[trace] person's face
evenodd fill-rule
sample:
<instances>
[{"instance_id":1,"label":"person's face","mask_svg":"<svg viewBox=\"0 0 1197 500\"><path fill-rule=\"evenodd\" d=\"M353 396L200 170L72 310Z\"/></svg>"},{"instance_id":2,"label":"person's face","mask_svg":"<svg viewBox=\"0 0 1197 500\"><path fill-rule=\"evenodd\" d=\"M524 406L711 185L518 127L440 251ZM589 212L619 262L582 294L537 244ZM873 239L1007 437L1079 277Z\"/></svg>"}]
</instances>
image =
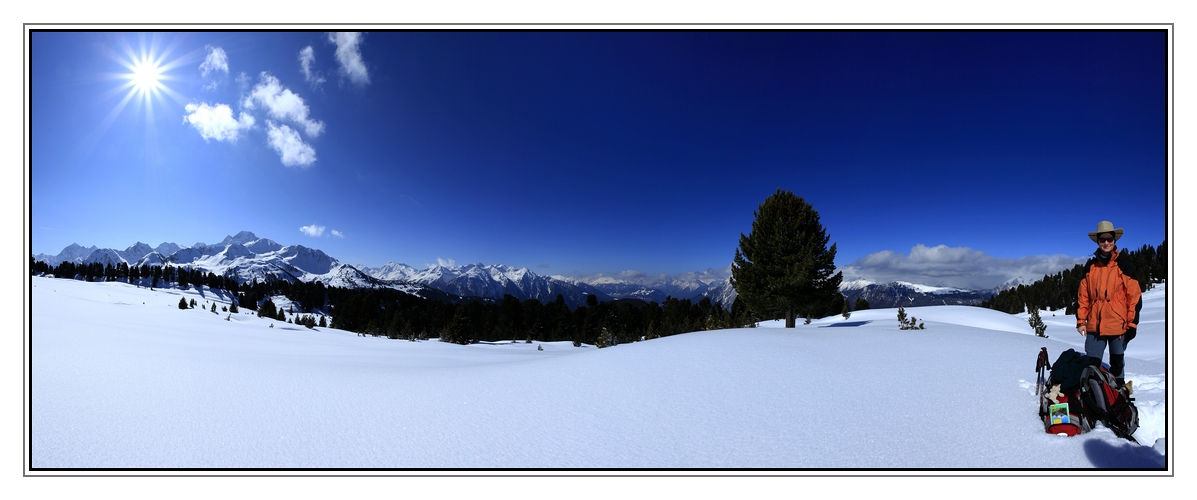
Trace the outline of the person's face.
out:
<instances>
[{"instance_id":1,"label":"person's face","mask_svg":"<svg viewBox=\"0 0 1197 500\"><path fill-rule=\"evenodd\" d=\"M1099 247L1103 253L1107 253L1111 252L1115 245L1114 240L1114 235L1111 233L1103 233L1098 236L1098 241Z\"/></svg>"}]
</instances>

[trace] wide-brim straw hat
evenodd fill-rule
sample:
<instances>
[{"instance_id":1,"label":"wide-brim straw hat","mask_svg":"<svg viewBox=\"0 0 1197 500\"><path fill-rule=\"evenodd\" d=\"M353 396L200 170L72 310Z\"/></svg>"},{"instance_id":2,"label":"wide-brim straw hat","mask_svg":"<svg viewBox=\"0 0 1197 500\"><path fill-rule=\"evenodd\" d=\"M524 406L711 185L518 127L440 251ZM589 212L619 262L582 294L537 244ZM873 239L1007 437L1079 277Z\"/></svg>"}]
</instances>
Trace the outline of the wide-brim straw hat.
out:
<instances>
[{"instance_id":1,"label":"wide-brim straw hat","mask_svg":"<svg viewBox=\"0 0 1197 500\"><path fill-rule=\"evenodd\" d=\"M1115 242L1122 237L1124 230L1123 228L1115 228L1111 221L1102 221L1097 224L1097 231L1087 233L1093 242L1098 242L1098 235L1104 233L1113 233Z\"/></svg>"}]
</instances>

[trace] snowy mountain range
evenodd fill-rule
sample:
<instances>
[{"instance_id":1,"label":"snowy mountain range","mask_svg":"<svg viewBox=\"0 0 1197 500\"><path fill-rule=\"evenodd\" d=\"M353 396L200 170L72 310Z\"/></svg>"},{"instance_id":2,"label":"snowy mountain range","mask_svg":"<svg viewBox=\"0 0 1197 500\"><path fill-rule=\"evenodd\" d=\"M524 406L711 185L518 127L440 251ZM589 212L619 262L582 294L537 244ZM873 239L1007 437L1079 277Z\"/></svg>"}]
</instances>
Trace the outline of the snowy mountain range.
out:
<instances>
[{"instance_id":1,"label":"snowy mountain range","mask_svg":"<svg viewBox=\"0 0 1197 500\"><path fill-rule=\"evenodd\" d=\"M353 288L385 286L382 282L363 273L353 266L342 263L319 250L297 245L284 246L270 239L260 238L250 231L243 231L214 244L197 243L188 247L166 242L153 249L140 241L124 250L91 247L87 249L73 243L57 255L38 254L33 258L54 266L67 261L79 264L97 263L107 265L127 264L131 266L159 266L167 264L184 267L202 269L211 273L235 278L240 283L278 279L307 282L320 281L327 285Z\"/></svg>"},{"instance_id":2,"label":"snowy mountain range","mask_svg":"<svg viewBox=\"0 0 1197 500\"><path fill-rule=\"evenodd\" d=\"M155 247L139 242L123 250L70 245L57 255L38 254L33 257L54 267L63 262L161 266L166 264L196 268L237 279L241 283L274 279L309 282L320 281L327 285L351 288L386 287L426 296L429 288L456 297L477 297L501 301L506 294L522 300L535 299L545 303L552 302L559 293L570 308L585 304L588 296L593 295L600 301L635 299L662 303L669 297L698 301L705 297L729 309L737 295L728 278L717 272L620 278L601 275L581 278L539 275L527 269L497 264L435 265L420 269L406 264L391 262L380 267L356 266L343 263L319 250L299 245L284 245L244 230L215 244L197 243L191 246L163 243ZM972 290L929 286L905 282L878 283L868 280L844 281L840 290L851 304L862 297L874 308L934 305L974 305L1002 290L1030 282L1020 276L992 290Z\"/></svg>"},{"instance_id":3,"label":"snowy mountain range","mask_svg":"<svg viewBox=\"0 0 1197 500\"><path fill-rule=\"evenodd\" d=\"M991 297L1003 289L1010 287L1008 282L997 288L988 290L968 290L959 288L930 286L900 281L885 283L877 283L867 280L844 281L839 290L852 305L860 298L866 300L871 308L885 308L942 305L975 305Z\"/></svg>"},{"instance_id":4,"label":"snowy mountain range","mask_svg":"<svg viewBox=\"0 0 1197 500\"><path fill-rule=\"evenodd\" d=\"M571 309L586 303L587 295L594 295L599 301L608 301L614 298L596 288L583 283L572 282L538 275L525 268L519 268L498 264L486 265L479 263L456 266L452 265L434 265L424 269L418 269L408 265L392 262L380 267L357 266L362 272L384 283L415 285L431 288L459 297L479 297L501 301L505 295L511 295L521 300L535 299L544 303L553 302L559 293Z\"/></svg>"},{"instance_id":5,"label":"snowy mountain range","mask_svg":"<svg viewBox=\"0 0 1197 500\"><path fill-rule=\"evenodd\" d=\"M392 262L380 267L357 266L361 271L383 282L416 284L439 290L449 294L465 297L480 297L501 300L507 293L521 300L534 299L547 303L553 301L559 293L570 308L586 304L587 296L592 295L600 301L632 299L662 303L669 297L698 301L706 297L729 308L736 295L727 279L688 279L664 276L653 279L621 280L604 277L592 278L576 278L538 275L526 268L517 268L500 264L486 265L480 263L457 266L434 265L422 270L408 265Z\"/></svg>"},{"instance_id":6,"label":"snowy mountain range","mask_svg":"<svg viewBox=\"0 0 1197 500\"><path fill-rule=\"evenodd\" d=\"M243 231L212 245L200 242L187 246L166 242L155 247L139 242L123 250L70 245L57 255L38 254L33 257L54 267L63 262L110 265L151 266L172 265L198 269L234 278L240 283L277 279L307 282L320 281L327 285L350 288L386 287L426 296L429 288L456 297L478 297L495 300L511 295L521 300L534 299L547 303L555 300L559 293L570 308L585 304L591 294L601 301L631 298L662 302L670 295L677 298L698 300L707 295L729 307L735 293L725 280L682 280L662 278L658 286L603 280L593 282L556 276L541 276L527 269L498 264L436 265L424 269L393 262L377 268L345 264L319 250L299 245L286 246L248 231Z\"/></svg>"}]
</instances>

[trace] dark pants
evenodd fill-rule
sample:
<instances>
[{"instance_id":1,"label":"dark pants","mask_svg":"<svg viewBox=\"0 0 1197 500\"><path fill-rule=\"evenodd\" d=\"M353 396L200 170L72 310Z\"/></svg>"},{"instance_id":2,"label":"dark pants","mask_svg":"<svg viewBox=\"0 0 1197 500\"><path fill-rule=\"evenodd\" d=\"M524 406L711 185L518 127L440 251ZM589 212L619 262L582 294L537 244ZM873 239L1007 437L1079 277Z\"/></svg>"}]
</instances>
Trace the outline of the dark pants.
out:
<instances>
[{"instance_id":1,"label":"dark pants","mask_svg":"<svg viewBox=\"0 0 1197 500\"><path fill-rule=\"evenodd\" d=\"M1095 333L1091 332L1085 336L1085 351L1087 356L1101 360L1108 344L1110 355L1110 371L1115 377L1120 379L1124 377L1124 345L1122 336L1112 337L1102 337Z\"/></svg>"}]
</instances>

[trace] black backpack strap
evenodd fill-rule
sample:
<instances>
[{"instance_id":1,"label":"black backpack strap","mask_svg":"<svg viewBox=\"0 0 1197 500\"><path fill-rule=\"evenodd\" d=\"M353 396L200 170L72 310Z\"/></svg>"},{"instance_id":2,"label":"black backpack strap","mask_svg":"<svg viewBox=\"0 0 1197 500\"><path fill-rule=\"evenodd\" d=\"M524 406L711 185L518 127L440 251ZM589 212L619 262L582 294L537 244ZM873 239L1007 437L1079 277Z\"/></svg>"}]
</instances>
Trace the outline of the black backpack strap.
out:
<instances>
[{"instance_id":1,"label":"black backpack strap","mask_svg":"<svg viewBox=\"0 0 1197 500\"><path fill-rule=\"evenodd\" d=\"M1125 275L1139 281L1136 265L1128 259L1124 258L1125 254L1119 256L1120 258L1116 260L1116 262L1121 272Z\"/></svg>"},{"instance_id":2,"label":"black backpack strap","mask_svg":"<svg viewBox=\"0 0 1197 500\"><path fill-rule=\"evenodd\" d=\"M1140 278L1137 273L1137 269L1131 261L1122 259L1118 259L1116 262L1122 274L1133 279L1138 283ZM1127 343L1137 335L1137 328L1128 328L1123 337L1124 350ZM1135 307L1135 314L1132 323L1138 325L1140 318L1140 313L1143 306L1141 295Z\"/></svg>"}]
</instances>

